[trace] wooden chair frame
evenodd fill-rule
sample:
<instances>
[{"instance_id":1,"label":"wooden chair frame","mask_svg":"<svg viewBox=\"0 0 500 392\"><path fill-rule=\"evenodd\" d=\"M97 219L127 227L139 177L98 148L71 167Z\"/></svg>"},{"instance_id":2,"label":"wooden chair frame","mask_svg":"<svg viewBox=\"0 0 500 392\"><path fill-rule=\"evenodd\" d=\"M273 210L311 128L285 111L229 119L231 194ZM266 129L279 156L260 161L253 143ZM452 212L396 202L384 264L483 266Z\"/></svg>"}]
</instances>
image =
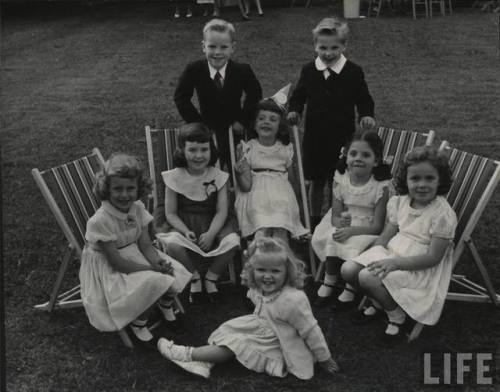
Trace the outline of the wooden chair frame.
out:
<instances>
[{"instance_id":1,"label":"wooden chair frame","mask_svg":"<svg viewBox=\"0 0 500 392\"><path fill-rule=\"evenodd\" d=\"M150 175L153 185L153 209L156 210L159 206L163 205L164 195L164 187L161 175L162 171L170 170L174 168L173 159L173 154L178 145L179 129L175 128L169 129L156 129L146 125L145 130L146 143L149 167ZM236 275L234 263L232 261L228 266L228 270L229 280L219 282L236 284ZM216 143L214 136L214 143Z\"/></svg>"},{"instance_id":2,"label":"wooden chair frame","mask_svg":"<svg viewBox=\"0 0 500 392\"><path fill-rule=\"evenodd\" d=\"M304 224L305 228L311 231L310 212L306 188L304 172L302 162L302 155L299 131L297 126L293 126L292 131L293 143L295 147L295 152L300 190L302 209L302 213L304 220ZM237 185L236 174L234 169L236 162L236 157L234 131L231 127L229 130L229 140L231 160L233 183L235 188L235 192L237 192ZM308 250L310 261L310 270L312 277L316 276L316 269L314 253L309 242Z\"/></svg>"}]
</instances>

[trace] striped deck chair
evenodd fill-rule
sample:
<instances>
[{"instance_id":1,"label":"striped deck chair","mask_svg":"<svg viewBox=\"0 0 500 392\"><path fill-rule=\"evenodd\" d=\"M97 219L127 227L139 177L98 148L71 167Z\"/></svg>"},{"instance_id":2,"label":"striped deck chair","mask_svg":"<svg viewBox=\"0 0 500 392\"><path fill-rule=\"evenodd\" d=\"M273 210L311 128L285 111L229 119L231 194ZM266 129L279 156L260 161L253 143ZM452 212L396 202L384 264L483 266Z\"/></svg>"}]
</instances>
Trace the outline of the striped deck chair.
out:
<instances>
[{"instance_id":1,"label":"striped deck chair","mask_svg":"<svg viewBox=\"0 0 500 392\"><path fill-rule=\"evenodd\" d=\"M309 204L306 190L304 173L302 163L302 153L298 126L292 126L292 142L294 146L294 162L292 166L289 170L289 179L296 194L299 205L301 208L301 219L304 226L306 228L310 231L311 227L310 222ZM236 175L234 169L236 161L235 140L233 129L229 128L229 142L230 146L231 160L233 183L237 192L237 186ZM314 253L309 243L308 249L310 264L310 272L313 277L316 275L316 269Z\"/></svg>"},{"instance_id":2,"label":"striped deck chair","mask_svg":"<svg viewBox=\"0 0 500 392\"><path fill-rule=\"evenodd\" d=\"M65 237L68 242L68 247L65 252L48 302L36 305L34 309L49 311L56 309L64 309L84 306L80 297L80 284L60 294L62 283L70 262L75 259L80 260L85 240L86 222L101 205L92 192L95 175L102 167L104 160L99 150L95 147L91 154L53 168L42 171L36 168L32 169L32 175ZM125 330L120 330L119 335L127 347L133 347L133 343Z\"/></svg>"},{"instance_id":3,"label":"striped deck chair","mask_svg":"<svg viewBox=\"0 0 500 392\"><path fill-rule=\"evenodd\" d=\"M156 129L146 126L145 132L148 160L150 173L150 177L153 183L153 211L157 211L159 207L164 207L165 193L165 186L160 173L174 168L173 159L173 154L178 145L179 129L175 128L169 129ZM225 283L229 282L234 284L236 281L236 274L234 264L232 261L228 266L229 281L220 281L220 283Z\"/></svg>"},{"instance_id":4,"label":"striped deck chair","mask_svg":"<svg viewBox=\"0 0 500 392\"><path fill-rule=\"evenodd\" d=\"M491 302L498 306L500 302L500 295L496 293L484 264L471 236L480 218L500 180L500 162L450 147L447 143L443 142L440 148L448 150L450 157L450 161L453 177L453 184L447 196L447 200L457 214L458 222L455 237L455 247L453 259L455 266L466 248L468 248L479 271L486 287L476 284L462 275L454 274L451 281L469 291L469 293L449 292L446 298L450 300L476 302Z\"/></svg>"},{"instance_id":5,"label":"striped deck chair","mask_svg":"<svg viewBox=\"0 0 500 392\"><path fill-rule=\"evenodd\" d=\"M80 284L60 294L64 276L71 261L80 259L85 242L86 222L93 215L100 206L100 202L95 196L92 191L95 175L103 166L104 160L99 150L95 147L91 154L70 162L42 171L36 168L32 169L32 175L66 239L68 243L68 247L64 255L48 302L36 305L34 309L49 311L56 309L64 309L84 306L80 297ZM117 331L125 345L131 349L134 345L125 330ZM176 307L183 312L182 306L176 297Z\"/></svg>"},{"instance_id":6,"label":"striped deck chair","mask_svg":"<svg viewBox=\"0 0 500 392\"><path fill-rule=\"evenodd\" d=\"M425 133L415 131L401 130L380 126L377 132L381 139L384 145L384 149L383 154L384 160L391 164L391 171L394 176L404 158L405 154L417 146L427 145L431 145L435 138L435 132L431 130Z\"/></svg>"}]
</instances>

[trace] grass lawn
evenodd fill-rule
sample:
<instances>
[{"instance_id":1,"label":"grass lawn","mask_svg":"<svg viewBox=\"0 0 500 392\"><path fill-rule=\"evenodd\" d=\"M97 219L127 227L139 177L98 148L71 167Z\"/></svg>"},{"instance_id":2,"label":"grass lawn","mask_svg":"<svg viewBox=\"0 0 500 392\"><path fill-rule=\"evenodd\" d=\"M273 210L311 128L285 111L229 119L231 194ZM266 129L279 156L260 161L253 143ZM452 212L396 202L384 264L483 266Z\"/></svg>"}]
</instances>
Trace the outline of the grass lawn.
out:
<instances>
[{"instance_id":1,"label":"grass lawn","mask_svg":"<svg viewBox=\"0 0 500 392\"><path fill-rule=\"evenodd\" d=\"M173 126L181 123L172 98L178 76L187 62L200 57L201 29L206 20L200 16L174 21L168 3L143 3L126 4L106 3L89 7L73 4L63 6L51 3L4 9L1 48L1 144L3 151L3 182L7 351L7 382L10 391L300 391L380 391L431 390L422 384L422 353L427 350L441 351L500 350L500 311L489 305L447 303L438 326L427 328L416 342L390 349L379 346L376 336L384 330L382 323L358 328L350 323L348 313L332 314L326 310L316 312L332 351L345 371L334 378L321 373L306 383L289 376L283 380L250 372L235 362L216 367L209 381L195 379L161 358L159 354L139 349L129 353L115 333L100 333L90 326L82 309L57 312L51 315L34 311L31 305L47 301L64 246L63 237L29 173L32 167L45 169L87 153L96 145L106 155L121 149L146 157L143 125ZM497 15L458 8L452 16L413 21L410 15L353 20L347 56L363 66L375 102L378 121L383 125L421 129L434 129L439 137L469 151L500 160L500 103L499 52ZM235 8L224 10L224 16L235 23L237 31L236 59L251 63L267 96L297 77L301 65L313 57L310 30L319 19L340 10L316 3L312 8L265 7L265 17L242 23ZM203 344L211 331L223 321L248 312L242 302L243 288L226 286L227 301L217 309L188 307L187 330L177 337L181 343ZM499 239L500 195L498 189L475 232L475 241L485 258L496 289L500 289ZM478 277L467 255L458 269ZM67 277L67 287L77 282L78 265L74 265ZM497 390L499 384L482 390Z\"/></svg>"}]
</instances>

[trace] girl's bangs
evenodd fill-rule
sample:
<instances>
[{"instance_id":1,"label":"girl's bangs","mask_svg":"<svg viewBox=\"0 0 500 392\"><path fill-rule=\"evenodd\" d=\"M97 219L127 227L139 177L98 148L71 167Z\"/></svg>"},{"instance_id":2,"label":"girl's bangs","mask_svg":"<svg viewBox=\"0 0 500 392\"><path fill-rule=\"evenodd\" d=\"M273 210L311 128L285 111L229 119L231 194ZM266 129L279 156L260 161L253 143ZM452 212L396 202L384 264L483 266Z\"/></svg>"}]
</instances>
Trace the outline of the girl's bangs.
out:
<instances>
[{"instance_id":1,"label":"girl's bangs","mask_svg":"<svg viewBox=\"0 0 500 392\"><path fill-rule=\"evenodd\" d=\"M251 259L252 260L252 264L255 262L259 261L264 262L272 262L277 261L281 262L286 263L288 257L287 256L286 252L283 250L279 250L271 252L267 251L268 252L263 252L259 250L257 250L254 254Z\"/></svg>"}]
</instances>

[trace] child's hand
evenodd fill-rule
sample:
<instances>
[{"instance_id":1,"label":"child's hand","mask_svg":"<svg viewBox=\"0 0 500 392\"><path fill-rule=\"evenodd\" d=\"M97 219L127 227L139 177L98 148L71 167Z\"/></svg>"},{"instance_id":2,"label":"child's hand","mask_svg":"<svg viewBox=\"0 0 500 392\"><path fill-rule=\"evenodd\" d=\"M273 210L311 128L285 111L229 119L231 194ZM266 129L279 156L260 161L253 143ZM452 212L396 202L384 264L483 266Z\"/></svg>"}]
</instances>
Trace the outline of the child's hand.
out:
<instances>
[{"instance_id":1,"label":"child's hand","mask_svg":"<svg viewBox=\"0 0 500 392\"><path fill-rule=\"evenodd\" d=\"M360 119L360 125L363 130L369 130L374 128L376 124L375 120L373 117L367 116L365 116Z\"/></svg>"},{"instance_id":2,"label":"child's hand","mask_svg":"<svg viewBox=\"0 0 500 392\"><path fill-rule=\"evenodd\" d=\"M251 170L250 166L246 158L244 156L243 158L239 160L236 162L234 167L236 172L241 174L247 172Z\"/></svg>"},{"instance_id":3,"label":"child's hand","mask_svg":"<svg viewBox=\"0 0 500 392\"><path fill-rule=\"evenodd\" d=\"M236 135L240 136L244 135L245 131L245 128L240 122L236 121L232 123L232 128Z\"/></svg>"},{"instance_id":4,"label":"child's hand","mask_svg":"<svg viewBox=\"0 0 500 392\"><path fill-rule=\"evenodd\" d=\"M198 243L199 247L204 251L209 251L214 241L215 237L215 235L207 231L207 232L201 234Z\"/></svg>"},{"instance_id":5,"label":"child's hand","mask_svg":"<svg viewBox=\"0 0 500 392\"><path fill-rule=\"evenodd\" d=\"M152 269L153 271L158 272L165 274L173 275L173 268L170 262L167 261L163 259L159 258L151 263Z\"/></svg>"},{"instance_id":6,"label":"child's hand","mask_svg":"<svg viewBox=\"0 0 500 392\"><path fill-rule=\"evenodd\" d=\"M184 235L189 241L196 242L197 240L196 234L192 231L186 231L184 234Z\"/></svg>"},{"instance_id":7,"label":"child's hand","mask_svg":"<svg viewBox=\"0 0 500 392\"><path fill-rule=\"evenodd\" d=\"M292 125L296 125L298 124L300 120L300 116L298 112L295 112L293 111L288 113L286 118L288 122Z\"/></svg>"},{"instance_id":8,"label":"child's hand","mask_svg":"<svg viewBox=\"0 0 500 392\"><path fill-rule=\"evenodd\" d=\"M346 211L345 211L340 214L340 223L341 227L347 227L351 226L352 218L350 213Z\"/></svg>"},{"instance_id":9,"label":"child's hand","mask_svg":"<svg viewBox=\"0 0 500 392\"><path fill-rule=\"evenodd\" d=\"M380 279L384 279L388 274L388 273L399 269L396 259L389 258L387 259L383 259L372 262L367 265L368 270L372 272L376 276Z\"/></svg>"},{"instance_id":10,"label":"child's hand","mask_svg":"<svg viewBox=\"0 0 500 392\"><path fill-rule=\"evenodd\" d=\"M335 232L332 235L333 240L337 241L338 242L343 242L345 241L352 236L353 236L353 231L351 227L342 227L340 228L336 228Z\"/></svg>"},{"instance_id":11,"label":"child's hand","mask_svg":"<svg viewBox=\"0 0 500 392\"><path fill-rule=\"evenodd\" d=\"M162 259L160 262L160 263L162 270L161 272L172 276L174 275L174 269L172 265L169 261Z\"/></svg>"},{"instance_id":12,"label":"child's hand","mask_svg":"<svg viewBox=\"0 0 500 392\"><path fill-rule=\"evenodd\" d=\"M318 362L318 365L325 371L331 374L333 374L340 371L340 368L336 361L335 361L331 358L327 359L329 360Z\"/></svg>"}]
</instances>

